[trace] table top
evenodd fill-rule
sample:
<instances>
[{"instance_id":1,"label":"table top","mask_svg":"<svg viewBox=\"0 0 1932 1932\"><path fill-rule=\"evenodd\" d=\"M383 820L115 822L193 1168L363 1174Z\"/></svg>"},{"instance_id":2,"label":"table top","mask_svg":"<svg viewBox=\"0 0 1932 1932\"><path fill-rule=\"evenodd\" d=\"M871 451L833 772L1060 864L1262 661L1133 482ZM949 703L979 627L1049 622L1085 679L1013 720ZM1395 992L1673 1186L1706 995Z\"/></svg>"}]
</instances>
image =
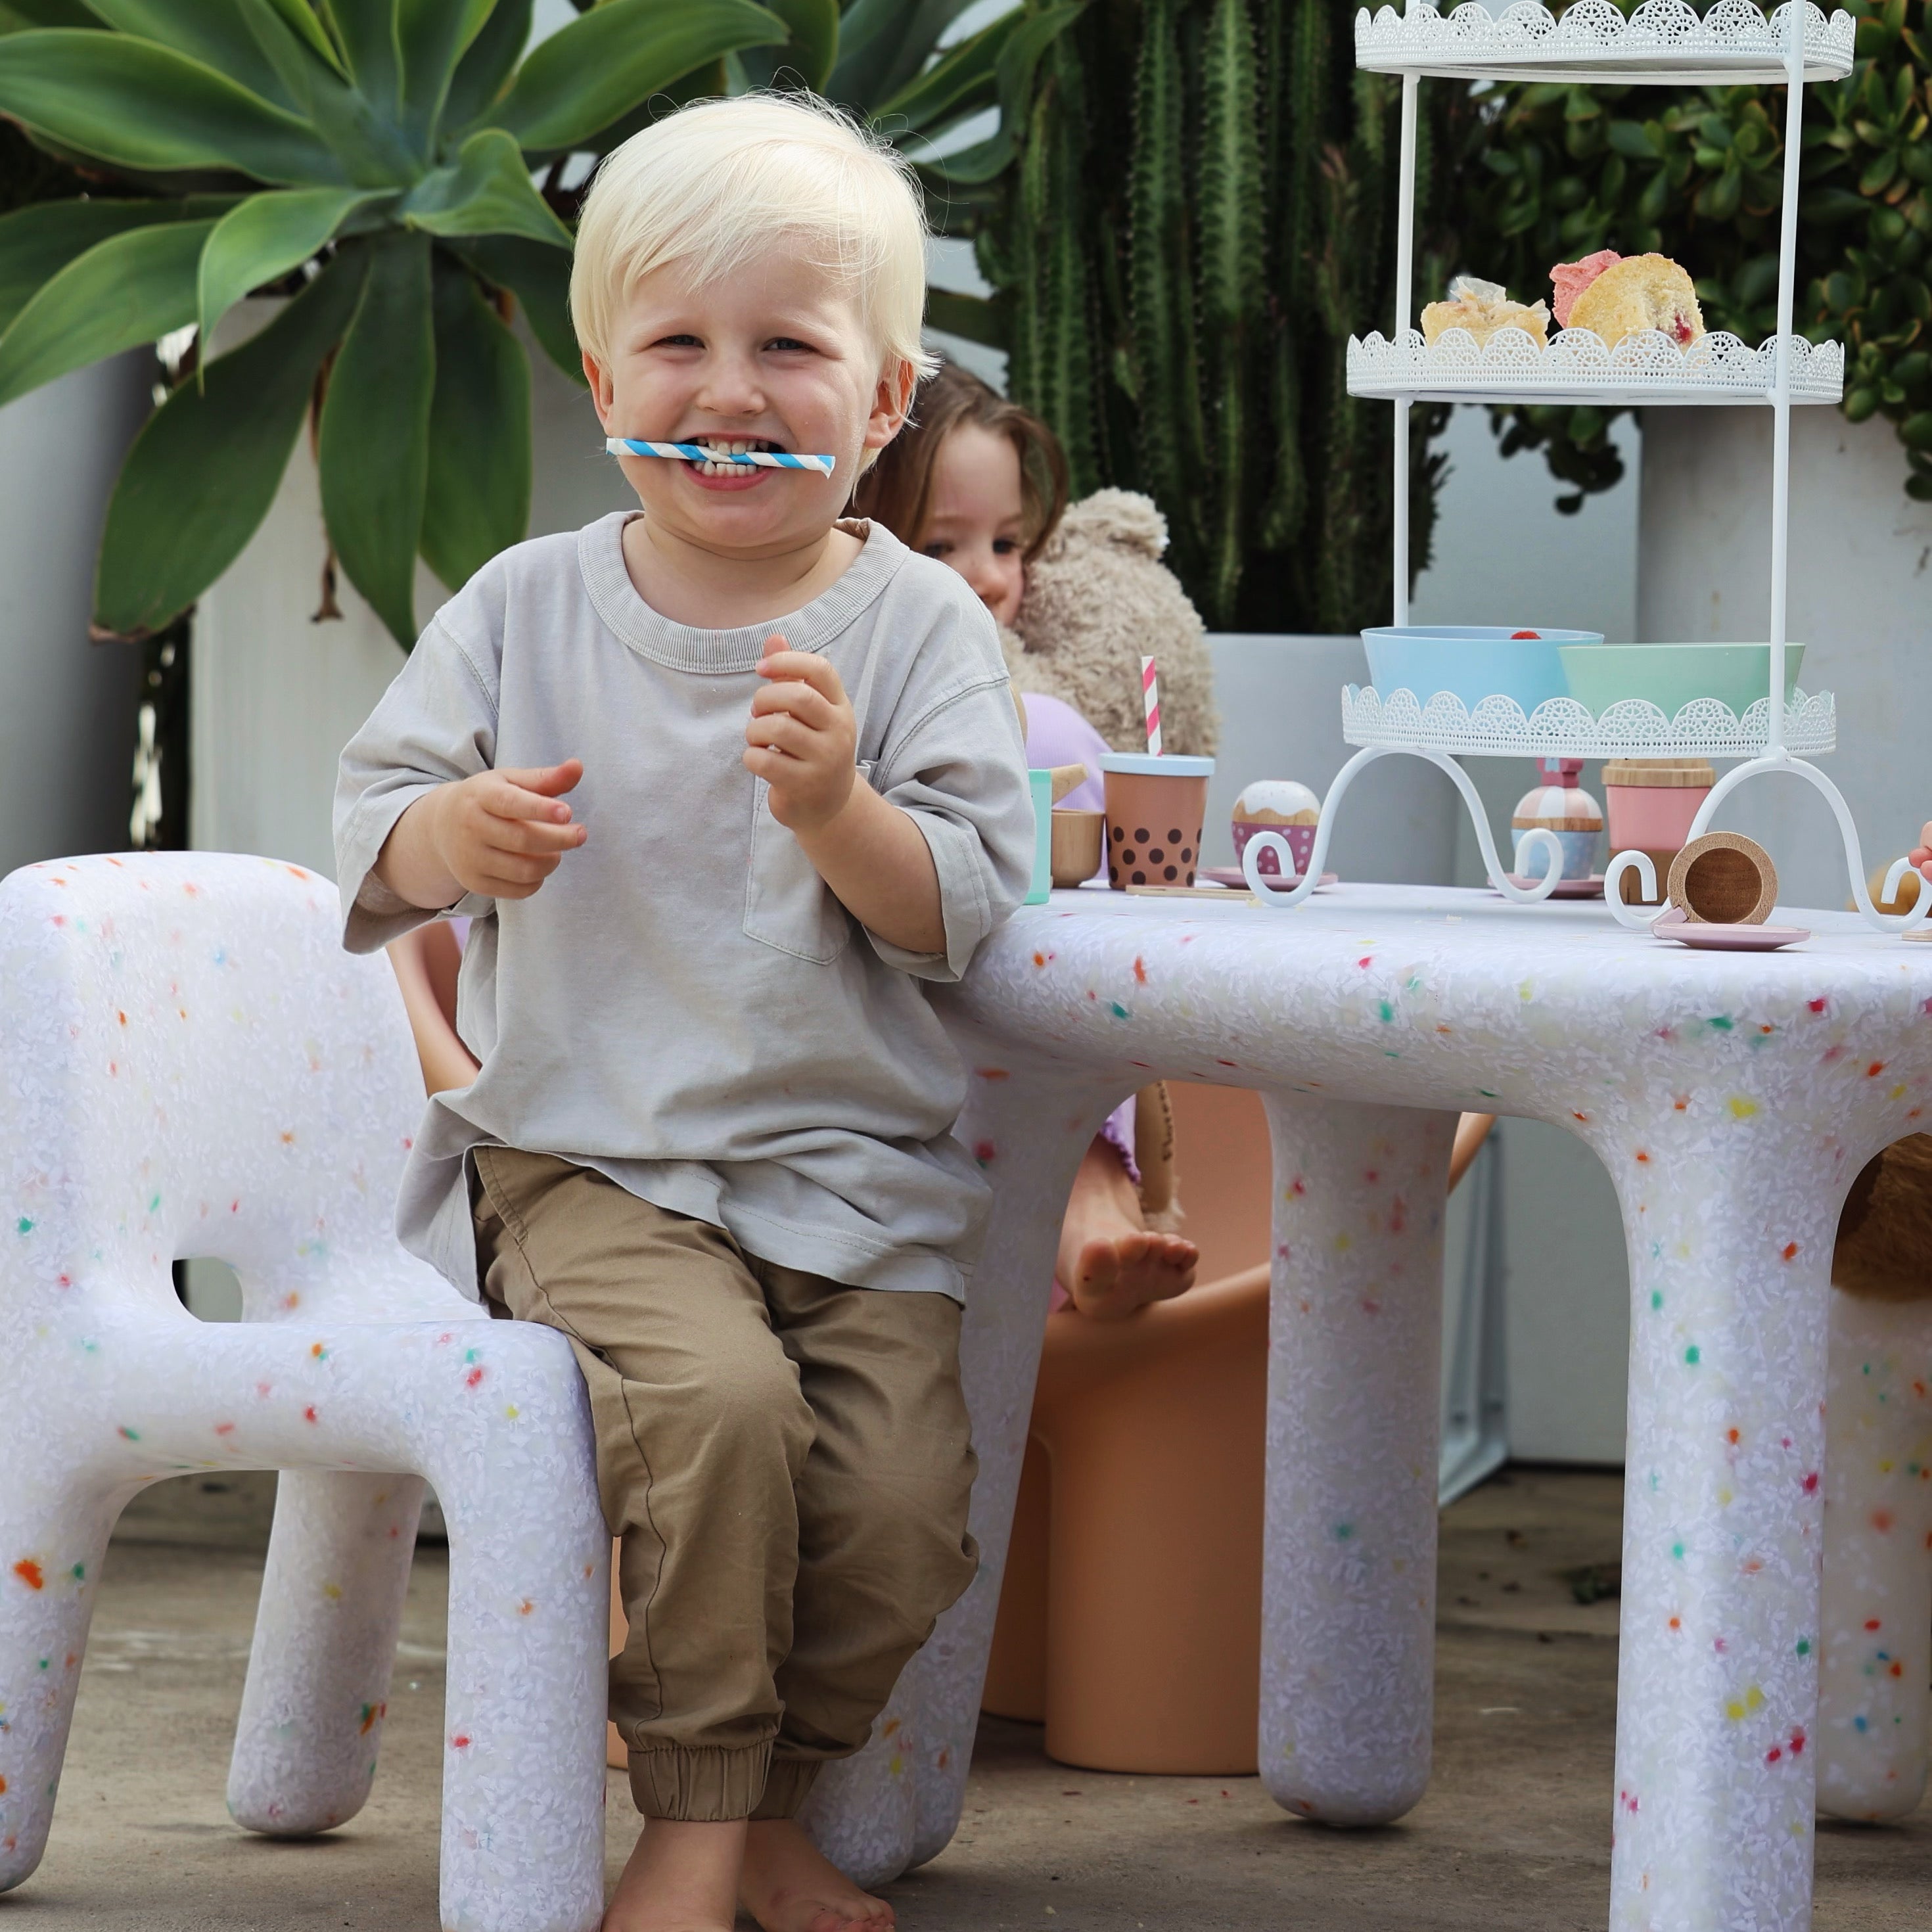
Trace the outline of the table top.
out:
<instances>
[{"instance_id":1,"label":"table top","mask_svg":"<svg viewBox=\"0 0 1932 1932\"><path fill-rule=\"evenodd\" d=\"M1570 901L1520 908L1483 890L1340 884L1285 911L1238 898L1143 898L1085 886L1024 909L983 945L962 985L941 994L943 1010L995 1042L1040 1055L1068 1074L1174 1077L1586 1123L1586 1098L1612 1087L1634 1098L1717 1082L1750 1108L1776 1106L1826 1121L1842 1111L1832 1095L1856 1076L1856 1109L1867 1112L1881 1090L1910 1132L1922 1100L1932 1106L1932 946L1874 932L1854 914L1782 909L1774 920L1811 928L1812 938L1778 953L1702 952L1618 926L1601 902Z\"/></svg>"}]
</instances>

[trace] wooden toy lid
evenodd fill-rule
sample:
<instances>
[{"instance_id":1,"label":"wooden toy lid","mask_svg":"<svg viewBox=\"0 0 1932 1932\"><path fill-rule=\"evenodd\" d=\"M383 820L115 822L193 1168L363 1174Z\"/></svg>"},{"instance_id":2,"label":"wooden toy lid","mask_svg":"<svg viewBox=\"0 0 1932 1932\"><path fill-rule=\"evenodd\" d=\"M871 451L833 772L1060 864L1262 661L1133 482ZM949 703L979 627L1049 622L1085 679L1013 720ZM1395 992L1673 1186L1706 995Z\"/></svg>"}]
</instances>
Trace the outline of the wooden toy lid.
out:
<instances>
[{"instance_id":1,"label":"wooden toy lid","mask_svg":"<svg viewBox=\"0 0 1932 1932\"><path fill-rule=\"evenodd\" d=\"M1606 786L1668 788L1686 788L1712 786L1715 782L1714 769L1707 760L1699 758L1630 758L1606 761L1602 769L1602 782Z\"/></svg>"}]
</instances>

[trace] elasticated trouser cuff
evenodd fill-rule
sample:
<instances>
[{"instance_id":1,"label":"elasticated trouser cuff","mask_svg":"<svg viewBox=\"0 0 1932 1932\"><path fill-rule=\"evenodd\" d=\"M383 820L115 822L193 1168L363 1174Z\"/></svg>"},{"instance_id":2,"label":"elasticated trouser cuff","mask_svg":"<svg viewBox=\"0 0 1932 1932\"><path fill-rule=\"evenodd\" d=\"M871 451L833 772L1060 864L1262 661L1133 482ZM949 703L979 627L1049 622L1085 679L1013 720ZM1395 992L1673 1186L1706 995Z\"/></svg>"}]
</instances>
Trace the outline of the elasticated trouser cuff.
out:
<instances>
[{"instance_id":1,"label":"elasticated trouser cuff","mask_svg":"<svg viewBox=\"0 0 1932 1932\"><path fill-rule=\"evenodd\" d=\"M775 1758L769 1769L763 1796L750 1815L754 1822L794 1818L801 1810L821 1767L818 1762Z\"/></svg>"},{"instance_id":2,"label":"elasticated trouser cuff","mask_svg":"<svg viewBox=\"0 0 1932 1932\"><path fill-rule=\"evenodd\" d=\"M741 1749L718 1748L632 1749L628 1770L634 1801L640 1815L647 1819L709 1822L736 1821L753 1816L771 1778L772 1746L768 1743Z\"/></svg>"}]
</instances>

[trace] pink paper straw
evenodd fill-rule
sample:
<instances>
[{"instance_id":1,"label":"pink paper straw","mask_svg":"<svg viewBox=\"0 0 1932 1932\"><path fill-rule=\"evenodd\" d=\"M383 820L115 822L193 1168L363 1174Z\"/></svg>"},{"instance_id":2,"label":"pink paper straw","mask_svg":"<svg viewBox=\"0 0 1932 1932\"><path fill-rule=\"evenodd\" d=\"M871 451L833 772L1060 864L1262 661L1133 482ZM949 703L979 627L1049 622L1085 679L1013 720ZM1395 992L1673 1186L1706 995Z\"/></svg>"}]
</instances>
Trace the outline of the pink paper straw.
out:
<instances>
[{"instance_id":1,"label":"pink paper straw","mask_svg":"<svg viewBox=\"0 0 1932 1932\"><path fill-rule=\"evenodd\" d=\"M1157 677L1155 658L1151 656L1143 656L1141 660L1148 750L1150 756L1162 756L1162 745Z\"/></svg>"}]
</instances>

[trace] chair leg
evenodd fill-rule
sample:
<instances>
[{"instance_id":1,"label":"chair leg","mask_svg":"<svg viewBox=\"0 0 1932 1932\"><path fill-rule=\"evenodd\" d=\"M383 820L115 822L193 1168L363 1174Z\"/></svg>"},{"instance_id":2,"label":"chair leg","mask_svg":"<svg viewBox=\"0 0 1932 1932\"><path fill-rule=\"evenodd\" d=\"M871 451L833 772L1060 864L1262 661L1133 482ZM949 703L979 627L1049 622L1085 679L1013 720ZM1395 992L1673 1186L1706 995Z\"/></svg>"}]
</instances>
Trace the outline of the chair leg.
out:
<instances>
[{"instance_id":1,"label":"chair leg","mask_svg":"<svg viewBox=\"0 0 1932 1932\"><path fill-rule=\"evenodd\" d=\"M1928 1744L1928 1634L1932 1634L1932 1301L1888 1303L1832 1291L1823 1534L1817 1809L1828 1815L1868 1822L1898 1817L1916 1808L1927 1786Z\"/></svg>"},{"instance_id":2,"label":"chair leg","mask_svg":"<svg viewBox=\"0 0 1932 1932\"><path fill-rule=\"evenodd\" d=\"M450 1546L448 1671L444 1736L441 1923L445 1932L593 1932L602 1917L610 1538L598 1502L586 1399L573 1359L560 1335L519 1324L521 1361L512 1370L502 1337L492 1338L502 1372L496 1400L513 1403L521 1426L514 1448L464 1440L459 1412L437 1442L428 1471L446 1515ZM556 1345L548 1360L538 1361L537 1343Z\"/></svg>"},{"instance_id":3,"label":"chair leg","mask_svg":"<svg viewBox=\"0 0 1932 1932\"><path fill-rule=\"evenodd\" d=\"M424 1483L420 1477L303 1469L282 1472L228 1788L230 1815L246 1828L276 1836L310 1836L346 1821L362 1808L374 1774Z\"/></svg>"},{"instance_id":4,"label":"chair leg","mask_svg":"<svg viewBox=\"0 0 1932 1932\"><path fill-rule=\"evenodd\" d=\"M14 1490L0 1481L0 1894L20 1885L35 1870L44 1851L71 1721L95 1590L113 1520L126 1492L109 1496L88 1490Z\"/></svg>"}]
</instances>

